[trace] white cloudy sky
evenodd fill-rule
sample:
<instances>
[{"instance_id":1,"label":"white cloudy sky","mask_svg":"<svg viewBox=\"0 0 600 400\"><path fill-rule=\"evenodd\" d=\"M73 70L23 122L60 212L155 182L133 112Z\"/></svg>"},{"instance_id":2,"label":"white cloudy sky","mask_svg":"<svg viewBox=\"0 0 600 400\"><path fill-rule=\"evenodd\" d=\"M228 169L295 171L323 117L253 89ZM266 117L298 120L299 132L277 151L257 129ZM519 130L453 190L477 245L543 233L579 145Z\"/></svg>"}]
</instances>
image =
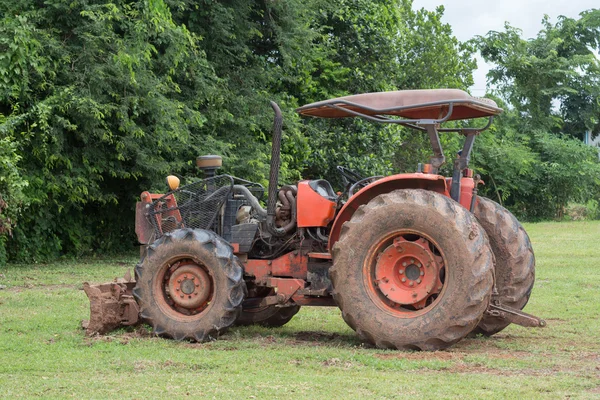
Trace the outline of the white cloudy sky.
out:
<instances>
[{"instance_id":1,"label":"white cloudy sky","mask_svg":"<svg viewBox=\"0 0 600 400\"><path fill-rule=\"evenodd\" d=\"M594 8L600 8L600 0L502 0L491 1L471 0L414 0L413 4L415 9L425 8L431 10L442 4L445 8L443 21L451 25L454 33L459 40L465 41L476 35L485 35L489 30L502 31L506 20L512 25L522 29L524 37L535 37L541 28L541 22L544 15L548 14L552 22L556 22L556 18L560 15L564 15L568 17L577 17L580 12ZM486 81L485 76L490 66L485 64L482 59L478 59L479 68L474 75L475 84L471 89L472 94L481 96L485 93Z\"/></svg>"}]
</instances>

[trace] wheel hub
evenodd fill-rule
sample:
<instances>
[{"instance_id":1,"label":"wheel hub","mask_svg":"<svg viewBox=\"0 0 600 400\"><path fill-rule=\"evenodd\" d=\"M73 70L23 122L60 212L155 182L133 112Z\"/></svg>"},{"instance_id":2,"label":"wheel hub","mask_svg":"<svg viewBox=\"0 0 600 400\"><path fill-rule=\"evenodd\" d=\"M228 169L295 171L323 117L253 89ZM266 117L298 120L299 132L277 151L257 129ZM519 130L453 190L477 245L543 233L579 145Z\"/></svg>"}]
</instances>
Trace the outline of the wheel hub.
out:
<instances>
[{"instance_id":1,"label":"wheel hub","mask_svg":"<svg viewBox=\"0 0 600 400\"><path fill-rule=\"evenodd\" d=\"M381 293L392 302L401 305L412 305L415 309L423 308L427 299L441 290L441 283L439 277L442 266L441 257L437 256L430 248L430 243L420 236L417 240L408 240L403 236L397 236L392 243L380 253L377 259L375 269L375 283Z\"/></svg>"},{"instance_id":2,"label":"wheel hub","mask_svg":"<svg viewBox=\"0 0 600 400\"><path fill-rule=\"evenodd\" d=\"M208 275L204 269L195 263L181 265L172 273L166 286L166 290L169 296L176 305L188 309L196 309L206 302L210 295L211 291L211 281Z\"/></svg>"}]
</instances>

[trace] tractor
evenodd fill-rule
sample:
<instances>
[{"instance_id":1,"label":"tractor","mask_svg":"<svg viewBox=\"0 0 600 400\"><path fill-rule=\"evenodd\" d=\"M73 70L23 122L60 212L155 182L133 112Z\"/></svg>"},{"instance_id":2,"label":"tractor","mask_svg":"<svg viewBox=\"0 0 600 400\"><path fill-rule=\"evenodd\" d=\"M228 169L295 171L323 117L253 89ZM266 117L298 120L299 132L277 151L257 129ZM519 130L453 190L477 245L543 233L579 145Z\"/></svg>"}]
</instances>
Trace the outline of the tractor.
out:
<instances>
[{"instance_id":1,"label":"tractor","mask_svg":"<svg viewBox=\"0 0 600 400\"><path fill-rule=\"evenodd\" d=\"M338 306L346 322L362 340L379 348L434 351L448 347L470 334L494 335L512 323L529 327L545 327L544 320L521 311L528 301L534 284L534 254L528 235L515 217L506 209L492 200L476 195L481 179L468 167L475 138L492 124L493 118L503 112L492 100L473 97L459 89L397 91L359 94L305 105L296 110L301 116L327 118L356 117L379 123L401 125L428 135L434 153L428 164L419 164L416 172L382 176L363 176L345 167L336 167L346 185L343 192L335 192L330 183L324 179L305 180L282 186L278 184L283 118L278 104L270 103L275 113L267 197L262 185L218 172L223 160L215 155L197 157L197 165L205 176L184 186L176 176L167 177L168 193L143 192L136 208L136 232L141 248L141 259L135 268L135 277L127 276L106 284L83 286L91 302L91 319L86 325L88 334L102 334L120 326L143 322L151 326L153 335L200 342L213 340L234 325L258 324L275 328L288 323L303 306ZM464 137L463 147L453 161L452 177L444 177L438 173L445 160L439 134L457 132ZM467 125L447 122L473 119L484 122Z\"/></svg>"}]
</instances>

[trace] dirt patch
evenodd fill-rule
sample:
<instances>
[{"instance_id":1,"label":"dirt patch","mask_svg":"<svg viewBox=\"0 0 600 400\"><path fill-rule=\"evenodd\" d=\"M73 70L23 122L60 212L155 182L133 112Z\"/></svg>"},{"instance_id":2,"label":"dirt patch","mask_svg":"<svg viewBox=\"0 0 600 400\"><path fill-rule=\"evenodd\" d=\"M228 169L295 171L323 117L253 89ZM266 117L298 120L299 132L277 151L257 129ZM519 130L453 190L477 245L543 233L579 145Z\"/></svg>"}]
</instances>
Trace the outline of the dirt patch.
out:
<instances>
[{"instance_id":1,"label":"dirt patch","mask_svg":"<svg viewBox=\"0 0 600 400\"><path fill-rule=\"evenodd\" d=\"M500 376L552 376L565 371L557 367L542 369L534 369L530 368L520 369L503 369L491 368L479 363L469 363L459 362L448 368L444 369L444 371L461 374L488 374Z\"/></svg>"},{"instance_id":2,"label":"dirt patch","mask_svg":"<svg viewBox=\"0 0 600 400\"><path fill-rule=\"evenodd\" d=\"M132 339L149 338L153 336L144 326L139 326L135 328L129 328L132 329L121 333L108 335L94 335L90 337L85 337L85 342L88 346L92 346L94 343L101 342L111 342L115 341L126 346Z\"/></svg>"},{"instance_id":3,"label":"dirt patch","mask_svg":"<svg viewBox=\"0 0 600 400\"><path fill-rule=\"evenodd\" d=\"M419 360L460 360L464 359L465 355L464 353L450 352L445 351L423 352L409 352L396 351L392 352L388 352L384 353L374 354L375 357L382 359L394 359Z\"/></svg>"},{"instance_id":4,"label":"dirt patch","mask_svg":"<svg viewBox=\"0 0 600 400\"><path fill-rule=\"evenodd\" d=\"M304 341L315 342L339 340L341 337L341 335L334 333L329 333L318 331L302 331L295 334L295 339L299 341Z\"/></svg>"},{"instance_id":5,"label":"dirt patch","mask_svg":"<svg viewBox=\"0 0 600 400\"><path fill-rule=\"evenodd\" d=\"M356 336L352 335L344 335L336 333L332 333L319 331L302 331L294 334L292 339L286 341L286 344L293 346L305 346L308 344L312 346L330 346L333 344L344 347L352 347L375 348L368 344L360 342Z\"/></svg>"},{"instance_id":6,"label":"dirt patch","mask_svg":"<svg viewBox=\"0 0 600 400\"><path fill-rule=\"evenodd\" d=\"M588 393L600 393L600 386L597 386L597 387L587 390Z\"/></svg>"},{"instance_id":7,"label":"dirt patch","mask_svg":"<svg viewBox=\"0 0 600 400\"><path fill-rule=\"evenodd\" d=\"M337 358L332 358L322 362L321 365L325 367L340 367L346 369L348 369L356 365L349 361L343 361Z\"/></svg>"}]
</instances>

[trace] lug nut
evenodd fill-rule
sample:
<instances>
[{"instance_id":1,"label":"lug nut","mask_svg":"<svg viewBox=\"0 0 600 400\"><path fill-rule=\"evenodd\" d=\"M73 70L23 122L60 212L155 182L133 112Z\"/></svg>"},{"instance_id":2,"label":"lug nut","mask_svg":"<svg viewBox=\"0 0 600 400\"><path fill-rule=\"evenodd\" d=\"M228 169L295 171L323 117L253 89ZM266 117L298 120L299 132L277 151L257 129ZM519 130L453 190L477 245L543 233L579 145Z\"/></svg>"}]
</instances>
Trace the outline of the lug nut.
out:
<instances>
[{"instance_id":1,"label":"lug nut","mask_svg":"<svg viewBox=\"0 0 600 400\"><path fill-rule=\"evenodd\" d=\"M410 283L409 281L409 286L412 286L410 287L414 286L414 282L412 280Z\"/></svg>"},{"instance_id":2,"label":"lug nut","mask_svg":"<svg viewBox=\"0 0 600 400\"><path fill-rule=\"evenodd\" d=\"M177 283L181 283L181 279L179 279L178 278Z\"/></svg>"},{"instance_id":3,"label":"lug nut","mask_svg":"<svg viewBox=\"0 0 600 400\"><path fill-rule=\"evenodd\" d=\"M181 289L177 288L176 287L176 291L179 291Z\"/></svg>"},{"instance_id":4,"label":"lug nut","mask_svg":"<svg viewBox=\"0 0 600 400\"><path fill-rule=\"evenodd\" d=\"M419 268L420 268L423 266L419 263L418 263L415 265Z\"/></svg>"},{"instance_id":5,"label":"lug nut","mask_svg":"<svg viewBox=\"0 0 600 400\"><path fill-rule=\"evenodd\" d=\"M182 294L181 293L180 298L183 298L185 296Z\"/></svg>"},{"instance_id":6,"label":"lug nut","mask_svg":"<svg viewBox=\"0 0 600 400\"><path fill-rule=\"evenodd\" d=\"M402 265L405 267L408 265L407 262L403 262Z\"/></svg>"},{"instance_id":7,"label":"lug nut","mask_svg":"<svg viewBox=\"0 0 600 400\"><path fill-rule=\"evenodd\" d=\"M417 279L416 283L417 282L419 285L421 283L421 279Z\"/></svg>"},{"instance_id":8,"label":"lug nut","mask_svg":"<svg viewBox=\"0 0 600 400\"><path fill-rule=\"evenodd\" d=\"M411 259L411 264L414 264L415 261L413 260L415 259Z\"/></svg>"},{"instance_id":9,"label":"lug nut","mask_svg":"<svg viewBox=\"0 0 600 400\"><path fill-rule=\"evenodd\" d=\"M422 271L420 271L420 275L423 276L424 274L424 272Z\"/></svg>"},{"instance_id":10,"label":"lug nut","mask_svg":"<svg viewBox=\"0 0 600 400\"><path fill-rule=\"evenodd\" d=\"M404 270L399 270L399 274L401 275L404 274Z\"/></svg>"},{"instance_id":11,"label":"lug nut","mask_svg":"<svg viewBox=\"0 0 600 400\"><path fill-rule=\"evenodd\" d=\"M406 278L402 278L402 282L406 282Z\"/></svg>"}]
</instances>

